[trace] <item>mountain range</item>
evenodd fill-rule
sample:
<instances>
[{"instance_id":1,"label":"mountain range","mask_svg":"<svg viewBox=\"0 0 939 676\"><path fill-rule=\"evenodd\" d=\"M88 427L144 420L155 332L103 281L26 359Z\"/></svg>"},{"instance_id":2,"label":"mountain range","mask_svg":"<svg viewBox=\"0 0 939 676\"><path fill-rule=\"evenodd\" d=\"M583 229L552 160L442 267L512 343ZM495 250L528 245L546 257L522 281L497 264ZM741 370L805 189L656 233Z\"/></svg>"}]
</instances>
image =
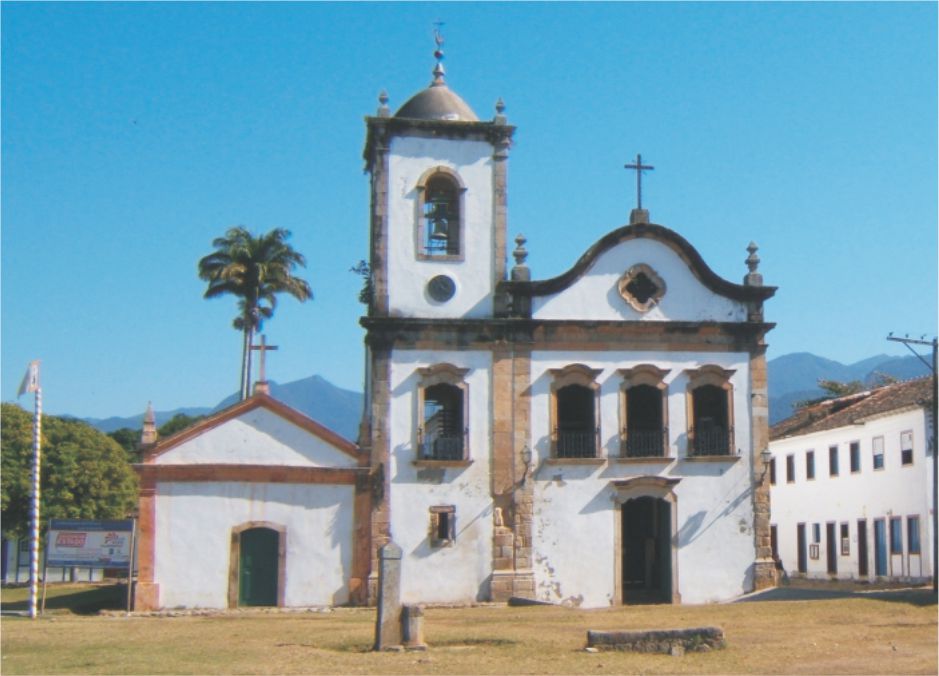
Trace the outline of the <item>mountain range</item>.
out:
<instances>
[{"instance_id":1,"label":"mountain range","mask_svg":"<svg viewBox=\"0 0 939 676\"><path fill-rule=\"evenodd\" d=\"M860 381L868 385L876 385L883 376L904 380L928 375L929 371L925 364L914 356L898 357L879 355L848 365L805 352L784 355L767 362L770 396L770 423L774 424L792 414L792 405L803 400L821 397L826 393L818 385L819 380L833 380L841 382ZM337 387L320 376L313 376L283 384L270 381L271 396L298 410L350 440L357 438L363 403L363 394ZM194 416L206 415L226 408L237 401L238 395L233 394L212 407L191 407L155 412L158 427L179 413ZM131 417L83 418L88 423L104 432L110 432L124 427L140 429L144 413Z\"/></svg>"}]
</instances>

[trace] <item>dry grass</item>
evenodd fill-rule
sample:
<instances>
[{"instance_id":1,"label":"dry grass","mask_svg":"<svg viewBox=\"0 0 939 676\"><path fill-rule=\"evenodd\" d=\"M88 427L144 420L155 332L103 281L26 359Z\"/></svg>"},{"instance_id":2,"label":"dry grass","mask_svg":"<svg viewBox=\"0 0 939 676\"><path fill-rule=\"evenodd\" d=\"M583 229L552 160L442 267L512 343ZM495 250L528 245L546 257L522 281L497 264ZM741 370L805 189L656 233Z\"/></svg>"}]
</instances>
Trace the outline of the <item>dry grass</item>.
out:
<instances>
[{"instance_id":1,"label":"dry grass","mask_svg":"<svg viewBox=\"0 0 939 676\"><path fill-rule=\"evenodd\" d=\"M372 653L369 649L373 640L374 610L342 608L331 613L236 613L211 616L167 617L79 616L61 611L37 621L6 617L2 627L2 670L4 674L43 673L173 674L190 673L224 673L551 674L562 673L595 674L763 673L778 674L933 674L937 672L937 617L934 599L926 592L891 601L860 598L814 601L784 601L722 605L625 607L588 611L548 607L511 608L498 606L457 609L427 609L425 618L428 653ZM700 626L719 625L726 631L728 649L679 657L622 653L585 653L586 629L645 629Z\"/></svg>"}]
</instances>

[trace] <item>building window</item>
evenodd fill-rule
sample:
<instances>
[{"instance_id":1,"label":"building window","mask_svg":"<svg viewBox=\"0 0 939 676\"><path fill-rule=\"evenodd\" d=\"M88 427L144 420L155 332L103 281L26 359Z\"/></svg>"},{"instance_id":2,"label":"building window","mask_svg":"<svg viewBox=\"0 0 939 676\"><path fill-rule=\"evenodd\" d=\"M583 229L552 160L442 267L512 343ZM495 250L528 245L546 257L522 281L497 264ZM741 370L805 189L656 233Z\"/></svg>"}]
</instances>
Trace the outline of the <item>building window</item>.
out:
<instances>
[{"instance_id":1,"label":"building window","mask_svg":"<svg viewBox=\"0 0 939 676\"><path fill-rule=\"evenodd\" d=\"M806 480L814 480L815 474L814 451L806 451Z\"/></svg>"},{"instance_id":2,"label":"building window","mask_svg":"<svg viewBox=\"0 0 939 676\"><path fill-rule=\"evenodd\" d=\"M851 473L857 473L861 471L861 464L860 443L856 441L850 443L849 450L850 448L850 469Z\"/></svg>"},{"instance_id":3,"label":"building window","mask_svg":"<svg viewBox=\"0 0 939 676\"><path fill-rule=\"evenodd\" d=\"M850 546L849 523L842 523L840 526L840 532L841 554L843 556L850 556Z\"/></svg>"},{"instance_id":4,"label":"building window","mask_svg":"<svg viewBox=\"0 0 939 676\"><path fill-rule=\"evenodd\" d=\"M424 174L417 185L419 200L418 208L419 212L417 234L418 258L428 258L458 259L462 256L463 224L463 195L465 189L456 173L447 167L437 167Z\"/></svg>"},{"instance_id":5,"label":"building window","mask_svg":"<svg viewBox=\"0 0 939 676\"><path fill-rule=\"evenodd\" d=\"M551 389L552 458L594 458L598 456L599 418L598 398L599 394L599 385L595 379L602 371L589 368L582 364L574 364L563 368L550 370L554 378Z\"/></svg>"},{"instance_id":6,"label":"building window","mask_svg":"<svg viewBox=\"0 0 939 676\"><path fill-rule=\"evenodd\" d=\"M787 483L795 483L795 464L794 455L791 454L786 456L786 479Z\"/></svg>"},{"instance_id":7,"label":"building window","mask_svg":"<svg viewBox=\"0 0 939 676\"><path fill-rule=\"evenodd\" d=\"M774 456L770 461L769 469L770 477L770 484L775 486L776 482L776 459Z\"/></svg>"},{"instance_id":8,"label":"building window","mask_svg":"<svg viewBox=\"0 0 939 676\"><path fill-rule=\"evenodd\" d=\"M813 536L813 543L819 544L821 540L821 532L819 523L815 523L812 528Z\"/></svg>"},{"instance_id":9,"label":"building window","mask_svg":"<svg viewBox=\"0 0 939 676\"><path fill-rule=\"evenodd\" d=\"M902 542L902 528L901 517L891 517L889 522L890 530L890 554L902 554L903 549Z\"/></svg>"},{"instance_id":10,"label":"building window","mask_svg":"<svg viewBox=\"0 0 939 676\"><path fill-rule=\"evenodd\" d=\"M734 454L733 412L733 389L730 379L734 372L714 365L708 365L695 370L688 371L689 376L688 391L688 419L691 424L688 432L690 456L717 456Z\"/></svg>"},{"instance_id":11,"label":"building window","mask_svg":"<svg viewBox=\"0 0 939 676\"><path fill-rule=\"evenodd\" d=\"M911 465L913 462L913 435L912 431L903 431L900 436L901 458L901 465Z\"/></svg>"},{"instance_id":12,"label":"building window","mask_svg":"<svg viewBox=\"0 0 939 676\"><path fill-rule=\"evenodd\" d=\"M456 529L455 506L451 505L435 506L430 507L430 518L429 539L432 547L442 547L451 545L456 539Z\"/></svg>"},{"instance_id":13,"label":"building window","mask_svg":"<svg viewBox=\"0 0 939 676\"><path fill-rule=\"evenodd\" d=\"M468 436L467 419L468 388L463 378L469 369L460 369L450 364L441 364L431 367L419 369L421 377L418 400L419 424L417 429L418 459L425 461L461 461L467 458Z\"/></svg>"},{"instance_id":14,"label":"building window","mask_svg":"<svg viewBox=\"0 0 939 676\"><path fill-rule=\"evenodd\" d=\"M834 445L829 447L829 477L837 477L839 474L839 463L838 446Z\"/></svg>"},{"instance_id":15,"label":"building window","mask_svg":"<svg viewBox=\"0 0 939 676\"><path fill-rule=\"evenodd\" d=\"M921 554L919 516L907 516L907 529L908 551L909 554Z\"/></svg>"},{"instance_id":16,"label":"building window","mask_svg":"<svg viewBox=\"0 0 939 676\"><path fill-rule=\"evenodd\" d=\"M668 444L667 409L667 387L663 379L670 371L660 369L652 365L645 364L633 368L620 370L623 380L620 409L622 422L621 435L621 456L629 458L656 457L666 457Z\"/></svg>"},{"instance_id":17,"label":"building window","mask_svg":"<svg viewBox=\"0 0 939 676\"><path fill-rule=\"evenodd\" d=\"M872 442L873 460L873 467L876 471L884 468L884 438L881 436L873 438Z\"/></svg>"}]
</instances>

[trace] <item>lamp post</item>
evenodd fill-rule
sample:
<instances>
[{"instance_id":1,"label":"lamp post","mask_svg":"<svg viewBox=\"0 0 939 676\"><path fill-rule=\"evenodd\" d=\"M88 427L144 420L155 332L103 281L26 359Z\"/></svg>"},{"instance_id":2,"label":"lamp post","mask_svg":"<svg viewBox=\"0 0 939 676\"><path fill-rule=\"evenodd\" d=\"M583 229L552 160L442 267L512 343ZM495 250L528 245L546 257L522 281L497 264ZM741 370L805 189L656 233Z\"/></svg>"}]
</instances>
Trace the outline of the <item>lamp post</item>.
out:
<instances>
[{"instance_id":1,"label":"lamp post","mask_svg":"<svg viewBox=\"0 0 939 676\"><path fill-rule=\"evenodd\" d=\"M937 520L937 503L939 503L939 464L937 454L937 397L937 354L939 347L939 339L933 338L931 342L924 339L912 339L907 336L902 338L893 336L892 333L888 335L887 340L902 343L922 362L929 368L932 374L932 400L931 404L932 432L932 457L933 461L932 522L933 529L932 540L933 555L932 562L933 589L935 594L939 589L939 584L937 584L937 567L939 563L939 524ZM922 345L931 346L932 350L931 364L910 345Z\"/></svg>"}]
</instances>

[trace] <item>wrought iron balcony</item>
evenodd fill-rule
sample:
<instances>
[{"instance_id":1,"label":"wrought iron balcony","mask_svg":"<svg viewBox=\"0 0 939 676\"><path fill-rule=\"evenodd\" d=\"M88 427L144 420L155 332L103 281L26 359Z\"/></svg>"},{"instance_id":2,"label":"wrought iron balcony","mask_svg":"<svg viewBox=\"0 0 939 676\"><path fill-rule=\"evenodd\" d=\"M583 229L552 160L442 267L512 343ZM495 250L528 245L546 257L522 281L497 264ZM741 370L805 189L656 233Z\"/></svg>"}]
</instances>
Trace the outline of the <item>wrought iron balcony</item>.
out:
<instances>
[{"instance_id":1,"label":"wrought iron balcony","mask_svg":"<svg viewBox=\"0 0 939 676\"><path fill-rule=\"evenodd\" d=\"M624 429L624 436L623 457L632 458L655 457L664 457L667 446L668 428L658 430Z\"/></svg>"},{"instance_id":2,"label":"wrought iron balcony","mask_svg":"<svg viewBox=\"0 0 939 676\"><path fill-rule=\"evenodd\" d=\"M556 431L556 457L561 458L593 458L597 456L597 434L593 431Z\"/></svg>"},{"instance_id":3,"label":"wrought iron balcony","mask_svg":"<svg viewBox=\"0 0 939 676\"><path fill-rule=\"evenodd\" d=\"M689 429L692 443L688 453L692 456L712 456L731 455L731 442L733 438L733 428L712 427L707 429L697 429L693 428Z\"/></svg>"},{"instance_id":4,"label":"wrought iron balcony","mask_svg":"<svg viewBox=\"0 0 939 676\"><path fill-rule=\"evenodd\" d=\"M464 459L464 438L461 436L442 436L420 442L420 458L423 460L460 460Z\"/></svg>"}]
</instances>

